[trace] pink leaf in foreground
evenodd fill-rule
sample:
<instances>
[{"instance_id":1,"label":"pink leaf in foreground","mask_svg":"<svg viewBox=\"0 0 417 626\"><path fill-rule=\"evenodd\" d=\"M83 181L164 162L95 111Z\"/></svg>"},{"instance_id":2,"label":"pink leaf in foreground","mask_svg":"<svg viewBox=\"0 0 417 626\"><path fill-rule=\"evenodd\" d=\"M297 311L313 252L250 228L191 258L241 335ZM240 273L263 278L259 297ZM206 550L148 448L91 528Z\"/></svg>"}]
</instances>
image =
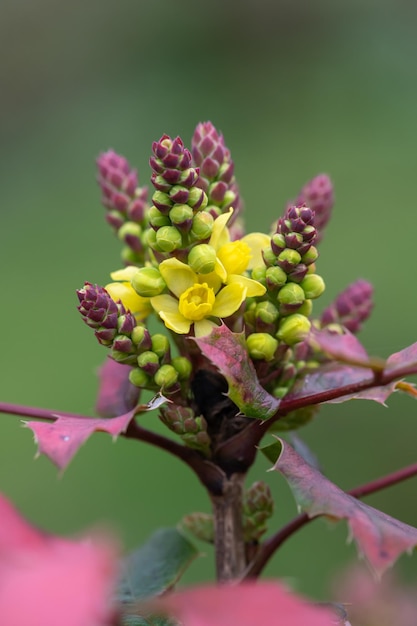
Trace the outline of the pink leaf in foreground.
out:
<instances>
[{"instance_id":1,"label":"pink leaf in foreground","mask_svg":"<svg viewBox=\"0 0 417 626\"><path fill-rule=\"evenodd\" d=\"M257 418L268 419L278 410L279 400L268 393L259 382L253 365L248 353L243 333L234 333L225 326L215 327L209 335L194 339L205 357L210 360L213 364L227 380L229 387L228 395L244 415Z\"/></svg>"},{"instance_id":2,"label":"pink leaf in foreground","mask_svg":"<svg viewBox=\"0 0 417 626\"><path fill-rule=\"evenodd\" d=\"M119 363L108 357L99 370L99 389L96 406L96 410L99 415L103 417L114 417L125 413L134 408L138 402L140 390L129 382L129 374L132 368L127 365Z\"/></svg>"},{"instance_id":3,"label":"pink leaf in foreground","mask_svg":"<svg viewBox=\"0 0 417 626\"><path fill-rule=\"evenodd\" d=\"M110 604L112 591L116 577L116 557L114 547L108 543L92 541L90 538L78 541L73 541L44 534L29 525L2 495L0 497L0 623L5 626L109 626L113 617L113 611Z\"/></svg>"},{"instance_id":4,"label":"pink leaf in foreground","mask_svg":"<svg viewBox=\"0 0 417 626\"><path fill-rule=\"evenodd\" d=\"M325 477L316 469L312 467L286 443L278 439L277 445L280 450L278 458L273 468L283 474L290 486L298 505L311 517L322 515L335 519L347 519L352 537L357 543L360 553L365 557L372 568L377 574L381 574L396 561L401 554L414 548L417 544L417 529L399 521L347 494Z\"/></svg>"},{"instance_id":5,"label":"pink leaf in foreground","mask_svg":"<svg viewBox=\"0 0 417 626\"><path fill-rule=\"evenodd\" d=\"M58 416L55 422L41 422L31 421L24 424L34 432L35 440L38 445L38 454L46 454L59 469L64 469L68 464L81 446L94 432L99 431L107 432L115 439L126 430L130 422L137 414L158 408L166 399L159 394L147 404L139 405L129 412L114 418L101 418Z\"/></svg>"},{"instance_id":6,"label":"pink leaf in foreground","mask_svg":"<svg viewBox=\"0 0 417 626\"><path fill-rule=\"evenodd\" d=\"M157 606L177 617L184 626L335 626L337 622L334 615L330 610L312 605L289 591L281 584L269 581L257 583L251 582L230 586L208 586L187 590L168 596L160 601Z\"/></svg>"}]
</instances>

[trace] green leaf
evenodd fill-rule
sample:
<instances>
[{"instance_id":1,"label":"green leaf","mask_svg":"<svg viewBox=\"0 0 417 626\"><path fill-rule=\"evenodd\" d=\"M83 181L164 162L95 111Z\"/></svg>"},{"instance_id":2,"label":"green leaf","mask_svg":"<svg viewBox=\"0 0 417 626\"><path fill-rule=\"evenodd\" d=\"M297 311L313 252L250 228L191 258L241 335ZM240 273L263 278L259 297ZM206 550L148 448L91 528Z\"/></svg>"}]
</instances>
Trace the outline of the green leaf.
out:
<instances>
[{"instance_id":1,"label":"green leaf","mask_svg":"<svg viewBox=\"0 0 417 626\"><path fill-rule=\"evenodd\" d=\"M122 565L122 576L118 591L118 601L124 603L131 603L160 594L175 585L185 570L198 554L197 550L191 542L175 528L163 528L156 531L144 545L129 555Z\"/></svg>"},{"instance_id":2,"label":"green leaf","mask_svg":"<svg viewBox=\"0 0 417 626\"><path fill-rule=\"evenodd\" d=\"M231 399L245 416L259 418L265 420L275 414L281 401L269 394L262 386L259 381L254 367L247 350L244 334L231 332L226 325L215 328L209 335L194 339L205 357L209 359L225 378L229 386L228 394Z\"/></svg>"}]
</instances>

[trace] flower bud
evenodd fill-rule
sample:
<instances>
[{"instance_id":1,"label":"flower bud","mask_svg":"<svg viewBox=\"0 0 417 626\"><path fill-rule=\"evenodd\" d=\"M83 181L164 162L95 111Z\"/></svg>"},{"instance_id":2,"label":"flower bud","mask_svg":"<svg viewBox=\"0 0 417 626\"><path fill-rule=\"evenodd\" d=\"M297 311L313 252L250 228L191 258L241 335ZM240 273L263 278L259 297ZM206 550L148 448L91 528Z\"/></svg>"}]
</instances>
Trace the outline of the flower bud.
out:
<instances>
[{"instance_id":1,"label":"flower bud","mask_svg":"<svg viewBox=\"0 0 417 626\"><path fill-rule=\"evenodd\" d=\"M308 299L306 299L302 305L297 309L297 313L301 314L307 317L311 315L313 309L313 305L312 300Z\"/></svg>"},{"instance_id":2,"label":"flower bud","mask_svg":"<svg viewBox=\"0 0 417 626\"><path fill-rule=\"evenodd\" d=\"M177 382L178 378L178 373L172 365L166 364L161 366L154 376L154 380L156 385L161 388L169 388L173 386Z\"/></svg>"},{"instance_id":3,"label":"flower bud","mask_svg":"<svg viewBox=\"0 0 417 626\"><path fill-rule=\"evenodd\" d=\"M267 267L265 275L267 288L271 290L282 287L287 281L287 275L284 270L277 266Z\"/></svg>"},{"instance_id":4,"label":"flower bud","mask_svg":"<svg viewBox=\"0 0 417 626\"><path fill-rule=\"evenodd\" d=\"M161 294L166 287L166 283L158 269L150 267L145 267L143 268L138 268L137 272L131 277L131 284L136 293L143 297L152 297Z\"/></svg>"},{"instance_id":5,"label":"flower bud","mask_svg":"<svg viewBox=\"0 0 417 626\"><path fill-rule=\"evenodd\" d=\"M194 213L191 207L185 204L177 204L169 211L169 217L173 225L182 230L189 230L191 227Z\"/></svg>"},{"instance_id":6,"label":"flower bud","mask_svg":"<svg viewBox=\"0 0 417 626\"><path fill-rule=\"evenodd\" d=\"M309 274L301 281L300 285L304 291L306 298L310 299L314 299L319 297L323 293L325 289L325 285L324 281L320 275L314 274Z\"/></svg>"},{"instance_id":7,"label":"flower bud","mask_svg":"<svg viewBox=\"0 0 417 626\"><path fill-rule=\"evenodd\" d=\"M302 305L305 299L306 299L304 290L301 286L293 282L289 282L282 287L278 293L277 298L279 303L285 307L285 310L290 310L291 307L296 308Z\"/></svg>"},{"instance_id":8,"label":"flower bud","mask_svg":"<svg viewBox=\"0 0 417 626\"><path fill-rule=\"evenodd\" d=\"M172 431L179 435L187 446L198 450L207 456L210 456L210 438L207 432L207 423L203 416L196 417L193 410L191 408L173 404L166 404L161 408L160 417L161 421Z\"/></svg>"},{"instance_id":9,"label":"flower bud","mask_svg":"<svg viewBox=\"0 0 417 626\"><path fill-rule=\"evenodd\" d=\"M311 327L310 321L303 315L296 313L283 319L280 323L277 337L285 343L290 346L304 340L309 332Z\"/></svg>"},{"instance_id":10,"label":"flower bud","mask_svg":"<svg viewBox=\"0 0 417 626\"><path fill-rule=\"evenodd\" d=\"M276 350L278 346L278 341L270 335L266 333L253 333L247 337L246 341L249 354L253 359L269 361L273 359Z\"/></svg>"},{"instance_id":11,"label":"flower bud","mask_svg":"<svg viewBox=\"0 0 417 626\"><path fill-rule=\"evenodd\" d=\"M301 259L302 263L303 263L308 266L310 265L316 261L319 255L317 248L315 246L311 246L302 256Z\"/></svg>"},{"instance_id":12,"label":"flower bud","mask_svg":"<svg viewBox=\"0 0 417 626\"><path fill-rule=\"evenodd\" d=\"M184 517L181 522L182 526L199 540L209 543L214 543L214 522L213 515L204 513L196 512L197 513L192 513Z\"/></svg>"},{"instance_id":13,"label":"flower bud","mask_svg":"<svg viewBox=\"0 0 417 626\"><path fill-rule=\"evenodd\" d=\"M151 346L151 339L149 331L142 325L137 325L133 330L131 334L131 338L133 342L137 347L137 349L144 350L148 350Z\"/></svg>"},{"instance_id":14,"label":"flower bud","mask_svg":"<svg viewBox=\"0 0 417 626\"><path fill-rule=\"evenodd\" d=\"M266 521L272 516L273 512L274 504L271 492L268 485L262 481L257 481L248 489L244 496L243 507L243 525L245 542L258 541L267 529Z\"/></svg>"},{"instance_id":15,"label":"flower bud","mask_svg":"<svg viewBox=\"0 0 417 626\"><path fill-rule=\"evenodd\" d=\"M196 214L193 218L192 225L190 233L192 239L196 241L203 241L207 239L211 236L212 232L214 219L210 213L204 211Z\"/></svg>"},{"instance_id":16,"label":"flower bud","mask_svg":"<svg viewBox=\"0 0 417 626\"><path fill-rule=\"evenodd\" d=\"M260 266L253 268L253 269L251 273L251 278L256 281L259 282L265 286L266 284L266 274L267 268L264 266Z\"/></svg>"},{"instance_id":17,"label":"flower bud","mask_svg":"<svg viewBox=\"0 0 417 626\"><path fill-rule=\"evenodd\" d=\"M185 380L189 380L192 372L192 365L188 358L181 356L173 358L171 363L178 373L178 377L180 381Z\"/></svg>"},{"instance_id":18,"label":"flower bud","mask_svg":"<svg viewBox=\"0 0 417 626\"><path fill-rule=\"evenodd\" d=\"M138 368L130 370L129 377L129 381L135 386L139 388L143 388L148 387L151 380L149 376L142 370Z\"/></svg>"},{"instance_id":19,"label":"flower bud","mask_svg":"<svg viewBox=\"0 0 417 626\"><path fill-rule=\"evenodd\" d=\"M286 248L278 255L277 262L280 267L287 273L290 273L301 261L301 256L299 252L292 249Z\"/></svg>"},{"instance_id":20,"label":"flower bud","mask_svg":"<svg viewBox=\"0 0 417 626\"><path fill-rule=\"evenodd\" d=\"M121 335L116 335L113 341L112 348L114 351L119 352L126 354L131 354L135 349L134 345L131 339L125 335L119 334Z\"/></svg>"},{"instance_id":21,"label":"flower bud","mask_svg":"<svg viewBox=\"0 0 417 626\"><path fill-rule=\"evenodd\" d=\"M171 225L171 221L168 215L163 213L155 206L151 206L148 212L149 223L152 227L152 228L156 230L162 227Z\"/></svg>"},{"instance_id":22,"label":"flower bud","mask_svg":"<svg viewBox=\"0 0 417 626\"><path fill-rule=\"evenodd\" d=\"M157 355L152 351L146 351L142 353L137 357L137 363L140 369L144 370L150 376L154 375L159 368L159 359Z\"/></svg>"},{"instance_id":23,"label":"flower bud","mask_svg":"<svg viewBox=\"0 0 417 626\"><path fill-rule=\"evenodd\" d=\"M279 314L278 310L273 303L268 301L257 303L255 311L255 315L257 319L266 324L271 324L275 322L278 318Z\"/></svg>"},{"instance_id":24,"label":"flower bud","mask_svg":"<svg viewBox=\"0 0 417 626\"><path fill-rule=\"evenodd\" d=\"M277 259L276 255L272 249L271 247L267 247L262 251L262 255L266 266L268 267L277 265Z\"/></svg>"},{"instance_id":25,"label":"flower bud","mask_svg":"<svg viewBox=\"0 0 417 626\"><path fill-rule=\"evenodd\" d=\"M158 209L160 213L166 216L172 207L174 203L169 194L159 190L156 190L152 197L152 201L154 205L154 208Z\"/></svg>"},{"instance_id":26,"label":"flower bud","mask_svg":"<svg viewBox=\"0 0 417 626\"><path fill-rule=\"evenodd\" d=\"M160 333L155 333L157 334L152 335L151 341L152 345L152 349L154 353L156 353L158 357L162 360L168 356L169 358L170 352L170 346L169 339L165 335Z\"/></svg>"},{"instance_id":27,"label":"flower bud","mask_svg":"<svg viewBox=\"0 0 417 626\"><path fill-rule=\"evenodd\" d=\"M188 264L194 272L204 274L206 274L214 271L216 262L216 252L214 248L207 244L199 244L192 248L188 256Z\"/></svg>"},{"instance_id":28,"label":"flower bud","mask_svg":"<svg viewBox=\"0 0 417 626\"><path fill-rule=\"evenodd\" d=\"M181 234L176 227L172 226L164 226L156 232L156 241L158 248L162 251L167 253L172 252L180 248L182 244L182 238Z\"/></svg>"}]
</instances>

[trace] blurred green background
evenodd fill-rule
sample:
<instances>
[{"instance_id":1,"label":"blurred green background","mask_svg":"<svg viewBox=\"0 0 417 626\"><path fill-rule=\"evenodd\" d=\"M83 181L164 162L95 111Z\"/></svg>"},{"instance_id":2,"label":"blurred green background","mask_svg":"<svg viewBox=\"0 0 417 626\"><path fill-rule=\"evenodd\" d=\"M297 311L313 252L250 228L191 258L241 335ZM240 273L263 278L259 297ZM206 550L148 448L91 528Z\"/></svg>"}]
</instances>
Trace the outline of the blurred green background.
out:
<instances>
[{"instance_id":1,"label":"blurred green background","mask_svg":"<svg viewBox=\"0 0 417 626\"><path fill-rule=\"evenodd\" d=\"M1 143L1 255L4 274L1 312L2 343L0 388L1 400L89 414L94 410L97 368L105 354L78 316L74 291L86 280L106 284L109 271L119 267L119 245L105 223L95 179L94 158L109 146L128 157L139 169L142 185L149 179L148 160L151 142L165 133L182 136L187 145L197 122L210 119L224 134L235 161L249 229L266 229L309 178L322 171L330 174L335 184L337 201L333 219L322 245L318 268L328 285L317 311L357 276L373 281L376 291L374 316L360 336L372 354L385 356L417 340L415 270L417 110L417 5L410 0L315 0L214 0L210 1L74 0L69 3L46 0L3 0L0 25ZM176 524L185 512L209 509L208 498L186 468L160 452L134 442L97 435L84 446L61 479L48 459L33 460L35 448L30 431L21 429L19 418L1 415L0 487L32 521L56 533L72 533L102 523L118 531L127 550L141 543L156 526ZM346 489L416 460L417 412L413 400L396 395L389 400L390 409L364 402L324 407L316 421L302 432L331 479ZM265 575L285 577L301 591L323 599L334 575L356 552L346 545L347 528L340 524L330 533L325 522L317 520L291 539L268 567ZM366 500L392 515L417 526L416 479ZM277 528L297 512L288 488L278 474L266 474L267 462L260 459L248 478L266 480L273 489L277 504L273 526ZM183 580L190 583L213 576L212 551L203 548L207 556L197 561ZM417 560L402 558L399 567L411 577L417 570ZM150 427L158 421L154 414L143 419Z\"/></svg>"}]
</instances>

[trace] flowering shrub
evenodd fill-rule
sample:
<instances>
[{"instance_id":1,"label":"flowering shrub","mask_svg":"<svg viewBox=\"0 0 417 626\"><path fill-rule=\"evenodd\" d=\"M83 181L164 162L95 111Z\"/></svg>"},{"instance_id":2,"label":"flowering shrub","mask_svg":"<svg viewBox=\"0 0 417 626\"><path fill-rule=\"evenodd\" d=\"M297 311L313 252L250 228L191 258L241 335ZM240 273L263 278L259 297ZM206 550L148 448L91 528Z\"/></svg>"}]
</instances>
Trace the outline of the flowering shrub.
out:
<instances>
[{"instance_id":1,"label":"flowering shrub","mask_svg":"<svg viewBox=\"0 0 417 626\"><path fill-rule=\"evenodd\" d=\"M209 122L197 125L189 151L180 139L164 135L153 144L150 162L154 191L150 198L126 159L110 150L98 157L98 179L108 222L123 243L121 268L114 270L106 287L87 282L77 292L79 313L109 354L103 367L97 407L100 417L76 416L2 403L0 411L44 419L28 422L40 448L60 469L65 467L81 445L95 430L151 443L178 457L195 473L211 498L213 513L192 512L182 520L181 530L166 529L124 562L113 606L96 624L173 623L168 619L149 616L167 612L188 625L269 623L286 625L347 623L343 610L313 607L294 597L274 582L255 586L250 580L257 577L276 550L294 532L317 516L346 520L352 536L373 570L381 575L402 553L417 546L417 530L361 502L359 498L417 473L417 464L345 493L285 441L276 437L261 449L276 470L286 478L303 513L263 541L273 509L272 496L266 484L259 480L245 490L244 480L265 434L295 430L314 418L321 403L362 398L382 403L397 389L414 397L417 393L404 377L417 373L417 343L385 359L371 358L355 336L372 311L372 285L361 279L346 287L318 318L313 315L313 303L325 290L325 282L317 271L319 244L333 208L333 186L324 173L307 183L268 232L245 233L242 205L230 153L221 134ZM149 600L171 588L196 553L185 532L215 545L217 581L242 586L209 587L168 597L158 603ZM142 427L135 419L141 412L157 410L160 419L173 436L165 437ZM67 626L92 623L86 611L84 621L66 621ZM155 317L161 323L157 333L148 322ZM154 396L148 403L140 397L145 389Z\"/></svg>"}]
</instances>

